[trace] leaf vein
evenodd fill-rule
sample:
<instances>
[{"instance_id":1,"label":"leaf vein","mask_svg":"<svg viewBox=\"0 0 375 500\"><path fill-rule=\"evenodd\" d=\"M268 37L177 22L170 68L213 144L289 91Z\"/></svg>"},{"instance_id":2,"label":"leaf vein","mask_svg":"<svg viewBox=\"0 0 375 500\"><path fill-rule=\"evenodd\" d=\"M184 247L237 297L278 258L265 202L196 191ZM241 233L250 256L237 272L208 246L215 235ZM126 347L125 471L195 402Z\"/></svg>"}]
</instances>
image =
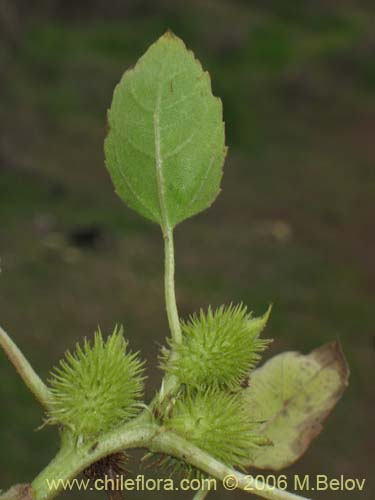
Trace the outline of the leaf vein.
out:
<instances>
[{"instance_id":1,"label":"leaf vein","mask_svg":"<svg viewBox=\"0 0 375 500\"><path fill-rule=\"evenodd\" d=\"M311 377L305 382L302 388L297 389L291 397L286 399L283 395L281 402L282 406L280 410L275 413L268 421L263 424L262 429L268 428L270 424L283 414L288 407L298 399L301 390L306 393L306 386L310 385L323 371L327 369L330 365L335 364L336 360L329 360L329 362L323 365L321 365L319 369L313 373Z\"/></svg>"},{"instance_id":2,"label":"leaf vein","mask_svg":"<svg viewBox=\"0 0 375 500\"><path fill-rule=\"evenodd\" d=\"M161 153L160 124L159 122L160 118L160 108L162 97L162 90L163 76L165 65L165 58L160 73L160 81L158 86L156 104L155 110L153 115L154 127L155 162L156 174L156 179L158 195L161 220L161 225L164 231L168 231L169 225L168 216L166 211L165 198L165 191L163 172L163 161Z\"/></svg>"},{"instance_id":3,"label":"leaf vein","mask_svg":"<svg viewBox=\"0 0 375 500\"><path fill-rule=\"evenodd\" d=\"M130 90L130 94L133 99L133 100L144 112L148 113L152 113L155 111L154 110L144 105L142 101L139 98L135 91L131 80L129 84Z\"/></svg>"},{"instance_id":4,"label":"leaf vein","mask_svg":"<svg viewBox=\"0 0 375 500\"><path fill-rule=\"evenodd\" d=\"M188 138L184 140L170 152L165 156L165 160L169 159L177 154L184 149L187 145L191 143L192 139L197 135L197 133L201 131L199 127L196 126L195 128ZM204 120L203 119L206 115L209 108L206 102L205 101L205 106L203 115L200 118L200 120ZM216 128L214 133L216 133Z\"/></svg>"},{"instance_id":5,"label":"leaf vein","mask_svg":"<svg viewBox=\"0 0 375 500\"><path fill-rule=\"evenodd\" d=\"M125 183L129 190L132 194L146 210L152 217L154 220L158 220L158 216L146 203L139 195L129 181L122 170L119 166L119 162L118 157L117 148L114 148L115 153L115 157L117 166L117 170L120 174L120 176L124 183Z\"/></svg>"},{"instance_id":6,"label":"leaf vein","mask_svg":"<svg viewBox=\"0 0 375 500\"><path fill-rule=\"evenodd\" d=\"M163 110L163 111L168 110L168 111L172 109L180 104L190 98L195 94L197 89L198 89L201 82L202 81L198 81L195 86L194 86L192 91L187 94L182 95L182 97L168 106L165 106Z\"/></svg>"},{"instance_id":7,"label":"leaf vein","mask_svg":"<svg viewBox=\"0 0 375 500\"><path fill-rule=\"evenodd\" d=\"M135 144L130 138L128 134L125 134L123 137L134 150L140 153L149 158L154 160L155 158L155 157L152 153L145 151Z\"/></svg>"},{"instance_id":8,"label":"leaf vein","mask_svg":"<svg viewBox=\"0 0 375 500\"><path fill-rule=\"evenodd\" d=\"M194 196L192 197L187 205L187 209L191 207L191 206L197 199L197 198L202 190L203 187L206 182L211 171L214 163L217 158L219 150L216 150L213 155L206 171L206 173L203 177L201 181L200 185L197 189ZM222 123L219 123L215 129L213 135L214 137L221 124Z\"/></svg>"}]
</instances>

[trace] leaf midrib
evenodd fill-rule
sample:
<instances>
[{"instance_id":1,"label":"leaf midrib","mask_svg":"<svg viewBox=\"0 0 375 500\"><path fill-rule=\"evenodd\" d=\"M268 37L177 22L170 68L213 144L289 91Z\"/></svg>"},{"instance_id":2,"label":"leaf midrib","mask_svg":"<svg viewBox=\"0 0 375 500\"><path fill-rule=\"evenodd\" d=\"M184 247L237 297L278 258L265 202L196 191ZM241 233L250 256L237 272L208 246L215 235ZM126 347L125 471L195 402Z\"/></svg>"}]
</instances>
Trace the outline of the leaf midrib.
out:
<instances>
[{"instance_id":1,"label":"leaf midrib","mask_svg":"<svg viewBox=\"0 0 375 500\"><path fill-rule=\"evenodd\" d=\"M163 75L164 77L165 59L160 72L160 79L157 92L155 110L153 115L154 133L155 157L156 180L159 204L161 221L161 225L163 232L168 232L170 227L165 200L165 185L163 173L163 161L161 153L160 128L160 111L162 95Z\"/></svg>"}]
</instances>

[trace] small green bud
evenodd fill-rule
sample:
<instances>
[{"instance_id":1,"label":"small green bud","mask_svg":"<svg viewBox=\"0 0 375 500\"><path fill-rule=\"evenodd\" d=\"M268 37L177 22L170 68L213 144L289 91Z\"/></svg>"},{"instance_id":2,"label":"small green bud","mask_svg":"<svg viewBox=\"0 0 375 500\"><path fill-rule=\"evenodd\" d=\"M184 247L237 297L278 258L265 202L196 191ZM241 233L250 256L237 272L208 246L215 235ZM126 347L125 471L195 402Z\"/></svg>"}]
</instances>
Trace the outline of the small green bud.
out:
<instances>
[{"instance_id":1,"label":"small green bud","mask_svg":"<svg viewBox=\"0 0 375 500\"><path fill-rule=\"evenodd\" d=\"M241 467L248 463L251 448L259 445L259 437L256 431L258 423L252 422L245 407L241 393L229 394L221 391L209 389L202 393L198 392L194 394L188 393L184 399L180 399L176 402L172 415L165 420L164 425L197 446L210 454L227 465L233 467Z\"/></svg>"},{"instance_id":2,"label":"small green bud","mask_svg":"<svg viewBox=\"0 0 375 500\"><path fill-rule=\"evenodd\" d=\"M236 306L222 307L213 312L210 307L206 315L201 309L199 316L194 314L188 322L181 322L183 337L183 343L170 342L171 347L176 351L177 355L174 361L169 361L169 350L165 349L162 355L162 368L178 377L181 383L194 388L214 387L223 389L236 390L248 375L250 369L254 368L260 358L260 353L266 348L270 341L258 338L261 332L265 326L269 316L271 308L261 317L255 318L248 312L246 307L241 304Z\"/></svg>"},{"instance_id":3,"label":"small green bud","mask_svg":"<svg viewBox=\"0 0 375 500\"><path fill-rule=\"evenodd\" d=\"M51 394L48 423L55 424L60 424L69 428L77 435L84 438L96 436L135 416L138 411L137 401L143 391L143 363L139 359L137 353L126 352L127 344L123 336L123 329L116 327L113 333L104 342L100 328L95 334L93 346L85 339L83 347L77 344L75 354L67 352L63 361L53 370L49 381Z\"/></svg>"}]
</instances>

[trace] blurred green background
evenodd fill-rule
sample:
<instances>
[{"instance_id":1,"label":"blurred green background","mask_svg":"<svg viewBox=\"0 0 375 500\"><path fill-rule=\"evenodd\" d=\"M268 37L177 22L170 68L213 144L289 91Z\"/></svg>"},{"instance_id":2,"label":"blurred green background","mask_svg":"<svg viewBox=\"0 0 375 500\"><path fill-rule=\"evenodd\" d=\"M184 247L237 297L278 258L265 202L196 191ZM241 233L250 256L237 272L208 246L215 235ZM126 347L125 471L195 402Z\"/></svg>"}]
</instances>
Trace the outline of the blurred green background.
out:
<instances>
[{"instance_id":1,"label":"blurred green background","mask_svg":"<svg viewBox=\"0 0 375 500\"><path fill-rule=\"evenodd\" d=\"M313 1L158 0L148 1L0 0L0 316L2 326L10 333L43 377L74 342L92 334L98 324L109 333L116 322L123 323L132 347L148 359L148 400L162 378L155 358L168 330L163 301L163 252L159 229L131 212L117 199L103 163L103 142L106 132L106 114L114 87L127 67L133 64L151 43L169 27L186 41L212 75L214 93L223 99L229 152L220 197L210 210L184 223L176 230L177 294L182 317L203 307L242 300L259 314L273 301L274 307L267 334L275 340L266 356L286 350L308 351L335 338L341 341L352 371L351 384L321 434L298 464L288 469L287 473L371 478L373 405L374 344L375 238L374 227L375 203L375 8L373 2L317 0ZM43 420L40 410L4 356L0 352L0 486L5 489L13 483L30 481L56 452L56 430L50 428L34 432ZM318 492L314 499L370 499L370 484L363 493ZM162 498L173 494L133 492L128 497ZM237 498L246 494L219 492L215 498ZM75 492L69 498L94 497Z\"/></svg>"}]
</instances>

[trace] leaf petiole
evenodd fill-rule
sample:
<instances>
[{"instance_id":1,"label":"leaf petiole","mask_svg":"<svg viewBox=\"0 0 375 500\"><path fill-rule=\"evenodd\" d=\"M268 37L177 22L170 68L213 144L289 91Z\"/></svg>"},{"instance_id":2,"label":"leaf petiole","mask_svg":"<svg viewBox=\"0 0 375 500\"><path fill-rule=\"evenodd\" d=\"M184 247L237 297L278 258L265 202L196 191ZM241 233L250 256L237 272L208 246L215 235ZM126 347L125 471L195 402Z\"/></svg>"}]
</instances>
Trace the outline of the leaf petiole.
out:
<instances>
[{"instance_id":1,"label":"leaf petiole","mask_svg":"<svg viewBox=\"0 0 375 500\"><path fill-rule=\"evenodd\" d=\"M182 339L182 336L179 318L176 301L175 290L175 283L174 276L175 266L174 251L173 230L168 227L163 232L165 252L165 294L166 308L170 330L173 340L177 343L181 343Z\"/></svg>"}]
</instances>

